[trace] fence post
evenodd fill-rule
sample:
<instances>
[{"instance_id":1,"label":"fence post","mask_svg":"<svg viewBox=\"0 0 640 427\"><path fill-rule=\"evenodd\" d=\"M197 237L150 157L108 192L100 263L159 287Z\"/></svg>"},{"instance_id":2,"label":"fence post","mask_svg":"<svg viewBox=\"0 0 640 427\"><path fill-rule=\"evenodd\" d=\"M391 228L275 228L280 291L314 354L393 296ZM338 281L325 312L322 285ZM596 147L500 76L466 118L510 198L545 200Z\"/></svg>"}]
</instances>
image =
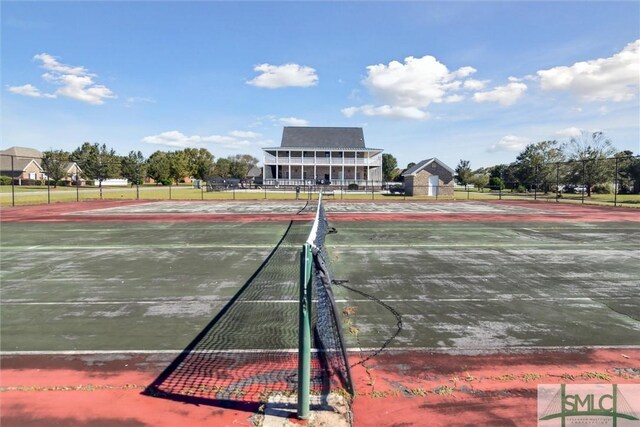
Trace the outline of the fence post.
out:
<instances>
[{"instance_id":1,"label":"fence post","mask_svg":"<svg viewBox=\"0 0 640 427\"><path fill-rule=\"evenodd\" d=\"M50 191L50 181L48 178L47 183L47 194L48 204L52 203L51 202Z\"/></svg>"},{"instance_id":2,"label":"fence post","mask_svg":"<svg viewBox=\"0 0 640 427\"><path fill-rule=\"evenodd\" d=\"M204 200L204 186L201 185L200 188L201 186L201 200Z\"/></svg>"},{"instance_id":3,"label":"fence post","mask_svg":"<svg viewBox=\"0 0 640 427\"><path fill-rule=\"evenodd\" d=\"M140 184L136 183L136 200L139 200L139 185Z\"/></svg>"},{"instance_id":4,"label":"fence post","mask_svg":"<svg viewBox=\"0 0 640 427\"><path fill-rule=\"evenodd\" d=\"M172 198L172 185L170 182L169 187L169 200L173 199Z\"/></svg>"},{"instance_id":5,"label":"fence post","mask_svg":"<svg viewBox=\"0 0 640 427\"><path fill-rule=\"evenodd\" d=\"M471 199L470 198L470 191L467 185L467 200Z\"/></svg>"},{"instance_id":6,"label":"fence post","mask_svg":"<svg viewBox=\"0 0 640 427\"><path fill-rule=\"evenodd\" d=\"M12 198L12 206L16 207L15 206L15 180L14 161L14 157L15 156L11 155L11 172Z\"/></svg>"},{"instance_id":7,"label":"fence post","mask_svg":"<svg viewBox=\"0 0 640 427\"><path fill-rule=\"evenodd\" d=\"M538 166L536 165L534 169L534 201L537 201L537 197L538 175Z\"/></svg>"},{"instance_id":8,"label":"fence post","mask_svg":"<svg viewBox=\"0 0 640 427\"><path fill-rule=\"evenodd\" d=\"M615 168L614 187L614 207L617 207L617 196L619 184L618 179L618 160L619 160L616 156L615 161Z\"/></svg>"},{"instance_id":9,"label":"fence post","mask_svg":"<svg viewBox=\"0 0 640 427\"><path fill-rule=\"evenodd\" d=\"M79 197L79 193L80 181L78 180L76 180L76 200L78 203L80 199Z\"/></svg>"},{"instance_id":10,"label":"fence post","mask_svg":"<svg viewBox=\"0 0 640 427\"><path fill-rule=\"evenodd\" d=\"M559 184L559 163L556 163L556 202L559 202L560 193Z\"/></svg>"},{"instance_id":11,"label":"fence post","mask_svg":"<svg viewBox=\"0 0 640 427\"><path fill-rule=\"evenodd\" d=\"M583 187L581 191L581 203L584 204L585 193L586 189L585 181L586 169L586 160L584 160L582 161L583 165L583 170L582 177Z\"/></svg>"},{"instance_id":12,"label":"fence post","mask_svg":"<svg viewBox=\"0 0 640 427\"><path fill-rule=\"evenodd\" d=\"M311 329L310 324L311 314L310 312L311 306L307 303L311 300L307 297L311 292L311 268L310 245L306 243L302 245L300 271L299 310L298 361L298 391L297 416L300 420L309 418L310 394L310 363Z\"/></svg>"},{"instance_id":13,"label":"fence post","mask_svg":"<svg viewBox=\"0 0 640 427\"><path fill-rule=\"evenodd\" d=\"M237 199L236 198L235 193L235 187L232 188L233 200Z\"/></svg>"}]
</instances>

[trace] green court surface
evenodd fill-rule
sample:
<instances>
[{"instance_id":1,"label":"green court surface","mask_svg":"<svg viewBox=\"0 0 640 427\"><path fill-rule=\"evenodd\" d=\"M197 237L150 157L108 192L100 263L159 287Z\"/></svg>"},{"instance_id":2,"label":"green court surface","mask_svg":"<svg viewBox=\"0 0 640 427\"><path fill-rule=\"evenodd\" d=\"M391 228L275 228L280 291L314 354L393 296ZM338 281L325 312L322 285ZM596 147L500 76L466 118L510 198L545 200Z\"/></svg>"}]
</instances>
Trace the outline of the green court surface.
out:
<instances>
[{"instance_id":1,"label":"green court surface","mask_svg":"<svg viewBox=\"0 0 640 427\"><path fill-rule=\"evenodd\" d=\"M397 317L377 299L401 315L402 328L389 347L408 350L415 348L489 350L523 347L590 346L640 346L640 299L638 291L640 272L640 228L637 223L596 223L542 222L538 223L354 222L332 222L339 232L326 237L334 275L360 294L337 284L334 290L340 309L344 311L346 339L351 350L378 348L398 330ZM2 223L1 228L1 348L2 352L103 351L181 351L256 273L263 274L262 285L235 302L235 325L224 326L241 330L247 326L240 319L264 318L259 330L245 332L253 337L227 347L261 349L295 347L299 248L309 232L310 222L296 220L266 268L263 263L290 227L288 221L264 223L43 223ZM269 331L282 328L292 331L283 342L271 342Z\"/></svg>"}]
</instances>

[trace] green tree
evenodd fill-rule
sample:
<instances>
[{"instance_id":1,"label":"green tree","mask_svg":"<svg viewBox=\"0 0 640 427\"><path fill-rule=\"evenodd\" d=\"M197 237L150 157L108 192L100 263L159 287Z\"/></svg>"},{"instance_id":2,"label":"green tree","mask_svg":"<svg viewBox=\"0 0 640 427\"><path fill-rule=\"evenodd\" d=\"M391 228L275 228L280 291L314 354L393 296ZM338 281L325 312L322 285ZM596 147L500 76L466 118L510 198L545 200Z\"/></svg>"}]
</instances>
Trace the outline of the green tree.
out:
<instances>
[{"instance_id":1,"label":"green tree","mask_svg":"<svg viewBox=\"0 0 640 427\"><path fill-rule=\"evenodd\" d=\"M481 173L475 173L471 178L469 182L470 183L472 184L482 192L483 192L485 187L488 185L489 181L489 177L487 174Z\"/></svg>"},{"instance_id":2,"label":"green tree","mask_svg":"<svg viewBox=\"0 0 640 427\"><path fill-rule=\"evenodd\" d=\"M614 161L606 160L616 152L616 151L610 139L601 131L591 133L583 131L579 136L572 137L564 149L567 156L571 162L568 166L568 172L567 177L569 181L574 184L582 184L586 186L587 196L591 196L592 190L595 185L613 182L613 175Z\"/></svg>"},{"instance_id":3,"label":"green tree","mask_svg":"<svg viewBox=\"0 0 640 427\"><path fill-rule=\"evenodd\" d=\"M214 173L216 177L226 178L230 177L231 161L226 158L218 158L215 164Z\"/></svg>"},{"instance_id":4,"label":"green tree","mask_svg":"<svg viewBox=\"0 0 640 427\"><path fill-rule=\"evenodd\" d=\"M545 192L549 191L551 184L555 182L556 170L555 162L559 162L564 160L564 155L561 147L556 140L528 144L522 152L517 157L515 162L516 166L515 174L517 179L530 189L534 186L543 188Z\"/></svg>"},{"instance_id":5,"label":"green tree","mask_svg":"<svg viewBox=\"0 0 640 427\"><path fill-rule=\"evenodd\" d=\"M147 175L159 184L166 185L171 185L170 166L170 160L167 153L162 151L156 151L151 155L147 161Z\"/></svg>"},{"instance_id":6,"label":"green tree","mask_svg":"<svg viewBox=\"0 0 640 427\"><path fill-rule=\"evenodd\" d=\"M618 164L618 184L619 186L618 191L621 193L640 193L640 157L634 156L632 151L626 150L615 154Z\"/></svg>"},{"instance_id":7,"label":"green tree","mask_svg":"<svg viewBox=\"0 0 640 427\"><path fill-rule=\"evenodd\" d=\"M230 156L227 158L230 162L229 167L229 174L231 178L245 179L250 169L257 165L258 159L250 155L246 154L242 154L240 155Z\"/></svg>"},{"instance_id":8,"label":"green tree","mask_svg":"<svg viewBox=\"0 0 640 427\"><path fill-rule=\"evenodd\" d=\"M41 163L42 167L49 180L53 181L55 189L57 187L57 183L68 176L67 171L67 166L69 163L69 158L70 154L68 152L61 150L44 151Z\"/></svg>"},{"instance_id":9,"label":"green tree","mask_svg":"<svg viewBox=\"0 0 640 427\"><path fill-rule=\"evenodd\" d=\"M461 159L458 165L455 170L455 177L458 181L460 185L464 185L466 189L466 187L470 181L469 181L473 175L473 173L470 167L470 161Z\"/></svg>"},{"instance_id":10,"label":"green tree","mask_svg":"<svg viewBox=\"0 0 640 427\"><path fill-rule=\"evenodd\" d=\"M382 165L383 179L386 181L392 181L397 178L398 173L397 164L397 159L393 155L386 153L382 153Z\"/></svg>"},{"instance_id":11,"label":"green tree","mask_svg":"<svg viewBox=\"0 0 640 427\"><path fill-rule=\"evenodd\" d=\"M147 164L144 157L140 151L132 151L126 156L122 157L121 162L121 175L125 178L133 185L142 185L147 172Z\"/></svg>"},{"instance_id":12,"label":"green tree","mask_svg":"<svg viewBox=\"0 0 640 427\"><path fill-rule=\"evenodd\" d=\"M169 162L169 176L177 185L182 180L188 175L188 163L187 158L183 151L168 152L167 155Z\"/></svg>"},{"instance_id":13,"label":"green tree","mask_svg":"<svg viewBox=\"0 0 640 427\"><path fill-rule=\"evenodd\" d=\"M517 181L516 175L517 165L514 163L508 164L510 165L502 164L496 165L488 169L491 178L498 178L502 181L505 186L504 189L509 184L515 184Z\"/></svg>"},{"instance_id":14,"label":"green tree","mask_svg":"<svg viewBox=\"0 0 640 427\"><path fill-rule=\"evenodd\" d=\"M116 177L120 172L120 161L114 150L107 148L106 144L102 144L85 142L82 146L74 151L70 156L71 160L76 162L81 169L85 177L92 180L97 180L100 188L104 180Z\"/></svg>"},{"instance_id":15,"label":"green tree","mask_svg":"<svg viewBox=\"0 0 640 427\"><path fill-rule=\"evenodd\" d=\"M204 180L211 176L215 168L214 157L207 149L203 148L198 149L192 148L188 148L183 151L187 161L187 169L191 176L196 179Z\"/></svg>"},{"instance_id":16,"label":"green tree","mask_svg":"<svg viewBox=\"0 0 640 427\"><path fill-rule=\"evenodd\" d=\"M497 177L490 177L489 180L489 187L493 190L503 190L505 189L505 185L501 178Z\"/></svg>"}]
</instances>

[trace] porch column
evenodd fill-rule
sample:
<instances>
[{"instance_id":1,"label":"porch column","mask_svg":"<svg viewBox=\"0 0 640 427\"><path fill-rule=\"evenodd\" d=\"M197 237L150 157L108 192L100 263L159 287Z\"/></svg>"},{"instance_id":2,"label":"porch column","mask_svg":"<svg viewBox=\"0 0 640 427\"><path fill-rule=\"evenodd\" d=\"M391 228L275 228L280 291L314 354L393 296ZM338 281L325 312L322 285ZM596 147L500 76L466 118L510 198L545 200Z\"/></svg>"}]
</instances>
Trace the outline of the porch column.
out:
<instances>
[{"instance_id":1,"label":"porch column","mask_svg":"<svg viewBox=\"0 0 640 427\"><path fill-rule=\"evenodd\" d=\"M276 182L279 178L279 174L278 172L279 166L279 152L277 149L275 152L275 156L276 162L275 160L276 165L275 170L275 178Z\"/></svg>"}]
</instances>

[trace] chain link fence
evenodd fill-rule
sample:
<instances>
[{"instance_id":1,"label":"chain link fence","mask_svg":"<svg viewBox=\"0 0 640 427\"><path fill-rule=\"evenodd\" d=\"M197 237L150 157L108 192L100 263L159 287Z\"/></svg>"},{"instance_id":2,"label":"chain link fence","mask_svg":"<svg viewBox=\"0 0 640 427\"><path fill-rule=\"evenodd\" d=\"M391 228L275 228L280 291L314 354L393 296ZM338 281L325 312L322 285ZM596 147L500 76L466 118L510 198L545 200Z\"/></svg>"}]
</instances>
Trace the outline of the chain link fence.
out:
<instances>
[{"instance_id":1,"label":"chain link fence","mask_svg":"<svg viewBox=\"0 0 640 427\"><path fill-rule=\"evenodd\" d=\"M122 185L112 186L108 181L98 185L93 181L75 176L68 176L57 182L48 179L35 158L19 157L2 154L0 158L0 205L7 206L102 200L315 200L321 190L326 200L532 200L618 206L640 206L640 156L629 156L590 160L543 164L527 168L520 166L516 173L508 169L500 176L494 176L481 189L473 185L463 186L458 185L420 186L414 185L407 191L402 182L379 182L371 181L359 184L341 185L326 184L284 185L261 185L259 181L250 183L232 179L205 182L197 180L190 184L170 185L147 184L141 185Z\"/></svg>"}]
</instances>

